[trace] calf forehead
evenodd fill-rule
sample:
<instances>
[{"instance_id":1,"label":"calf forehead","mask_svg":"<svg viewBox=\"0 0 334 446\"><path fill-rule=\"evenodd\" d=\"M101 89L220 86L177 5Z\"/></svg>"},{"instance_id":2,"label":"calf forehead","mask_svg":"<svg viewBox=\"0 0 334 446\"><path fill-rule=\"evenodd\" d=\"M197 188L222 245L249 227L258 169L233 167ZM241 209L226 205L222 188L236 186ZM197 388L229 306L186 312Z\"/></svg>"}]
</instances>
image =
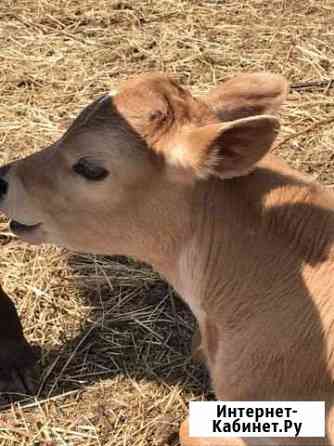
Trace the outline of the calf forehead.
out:
<instances>
[{"instance_id":1,"label":"calf forehead","mask_svg":"<svg viewBox=\"0 0 334 446\"><path fill-rule=\"evenodd\" d=\"M96 100L91 103L83 109L73 121L70 126L64 134L61 140L64 140L68 137L86 130L91 127L97 127L99 123L102 124L104 117L106 120L109 115L109 108L111 108L111 97L107 94L100 97Z\"/></svg>"},{"instance_id":2,"label":"calf forehead","mask_svg":"<svg viewBox=\"0 0 334 446\"><path fill-rule=\"evenodd\" d=\"M150 152L149 156L152 157L154 153L160 152L175 141L184 125L193 124L199 124L211 117L205 104L193 98L189 92L178 86L176 82L164 75L156 74L148 74L126 81L116 96L105 95L99 98L82 111L60 141L70 154L91 151L94 155L97 151L108 152L112 148L115 155L121 150L123 155L135 158L142 157L142 152Z\"/></svg>"},{"instance_id":3,"label":"calf forehead","mask_svg":"<svg viewBox=\"0 0 334 446\"><path fill-rule=\"evenodd\" d=\"M83 152L100 153L111 153L126 152L126 149L131 149L132 156L135 156L135 149L140 149L142 153L146 146L145 141L131 125L131 124L116 106L111 95L104 95L86 107L77 117L59 141L58 146L63 149L74 154Z\"/></svg>"}]
</instances>

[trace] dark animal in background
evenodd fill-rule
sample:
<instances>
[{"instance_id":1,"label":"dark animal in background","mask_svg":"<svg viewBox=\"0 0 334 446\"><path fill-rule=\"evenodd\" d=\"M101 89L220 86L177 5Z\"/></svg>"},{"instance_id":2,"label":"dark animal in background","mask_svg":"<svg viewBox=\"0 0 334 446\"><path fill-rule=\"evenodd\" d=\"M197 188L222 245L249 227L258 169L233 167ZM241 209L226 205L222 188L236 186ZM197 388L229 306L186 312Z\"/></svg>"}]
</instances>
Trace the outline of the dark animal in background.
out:
<instances>
[{"instance_id":1,"label":"dark animal in background","mask_svg":"<svg viewBox=\"0 0 334 446\"><path fill-rule=\"evenodd\" d=\"M24 394L33 392L33 384L29 373L31 368L36 362L37 356L33 349L29 344L24 336L21 322L14 304L0 285L0 394L6 392L12 392Z\"/></svg>"}]
</instances>

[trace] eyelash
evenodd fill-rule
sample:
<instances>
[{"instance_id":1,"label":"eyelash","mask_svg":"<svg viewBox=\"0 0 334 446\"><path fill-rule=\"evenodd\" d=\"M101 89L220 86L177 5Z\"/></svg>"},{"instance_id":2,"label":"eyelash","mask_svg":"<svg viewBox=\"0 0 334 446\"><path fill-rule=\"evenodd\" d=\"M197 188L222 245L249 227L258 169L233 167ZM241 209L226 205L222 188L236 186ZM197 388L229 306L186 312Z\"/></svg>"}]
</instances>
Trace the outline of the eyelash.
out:
<instances>
[{"instance_id":1,"label":"eyelash","mask_svg":"<svg viewBox=\"0 0 334 446\"><path fill-rule=\"evenodd\" d=\"M109 173L104 167L103 167L96 165L92 162L85 159L81 159L75 164L74 164L72 168L74 172L88 180L93 181L100 181L107 177Z\"/></svg>"}]
</instances>

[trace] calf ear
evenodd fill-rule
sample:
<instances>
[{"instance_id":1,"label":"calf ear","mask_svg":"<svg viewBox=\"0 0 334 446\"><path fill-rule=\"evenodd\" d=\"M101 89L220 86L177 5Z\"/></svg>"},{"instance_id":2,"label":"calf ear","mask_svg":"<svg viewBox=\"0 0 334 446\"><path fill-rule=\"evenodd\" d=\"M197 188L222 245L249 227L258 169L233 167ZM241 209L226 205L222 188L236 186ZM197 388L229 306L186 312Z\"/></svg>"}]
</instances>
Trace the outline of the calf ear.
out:
<instances>
[{"instance_id":1,"label":"calf ear","mask_svg":"<svg viewBox=\"0 0 334 446\"><path fill-rule=\"evenodd\" d=\"M280 75L264 72L257 73L247 73L241 74L225 82L221 85L213 89L207 96L203 98L206 104L210 106L217 115L221 121L229 121L256 115L276 113L286 98L288 91L288 83L286 79Z\"/></svg>"},{"instance_id":2,"label":"calf ear","mask_svg":"<svg viewBox=\"0 0 334 446\"><path fill-rule=\"evenodd\" d=\"M183 140L172 152L169 161L173 164L193 171L198 178L207 178L212 175L217 176L224 179L244 175L251 171L259 160L267 153L274 141L279 129L279 123L278 119L272 116L263 115L261 116L241 119L225 124L213 124L193 129L188 131Z\"/></svg>"}]
</instances>

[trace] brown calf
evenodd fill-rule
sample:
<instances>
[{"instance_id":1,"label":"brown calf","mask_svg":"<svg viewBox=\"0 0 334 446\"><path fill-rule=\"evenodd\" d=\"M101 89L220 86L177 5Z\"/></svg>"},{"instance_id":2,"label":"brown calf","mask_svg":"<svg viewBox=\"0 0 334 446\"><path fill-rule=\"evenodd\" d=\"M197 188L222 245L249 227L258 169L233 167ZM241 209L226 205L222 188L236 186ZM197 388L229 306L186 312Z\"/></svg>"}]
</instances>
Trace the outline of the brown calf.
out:
<instances>
[{"instance_id":1,"label":"brown calf","mask_svg":"<svg viewBox=\"0 0 334 446\"><path fill-rule=\"evenodd\" d=\"M12 220L11 229L29 243L52 243L76 250L102 254L124 254L151 263L175 288L194 313L201 332L201 348L205 356L217 398L227 400L325 400L327 405L327 443L334 444L332 411L334 363L334 196L269 153L279 129L278 119L273 115L286 97L288 83L279 76L265 73L244 74L224 83L206 98L198 99L165 75L153 74L141 76L126 82L115 97L104 96L85 109L59 141L38 153L5 167L2 173L0 207ZM190 439L185 423L181 430L181 441L184 446L236 444L229 440ZM262 444L287 445L289 440L273 438L262 440ZM315 444L314 439L293 439L290 444Z\"/></svg>"}]
</instances>

